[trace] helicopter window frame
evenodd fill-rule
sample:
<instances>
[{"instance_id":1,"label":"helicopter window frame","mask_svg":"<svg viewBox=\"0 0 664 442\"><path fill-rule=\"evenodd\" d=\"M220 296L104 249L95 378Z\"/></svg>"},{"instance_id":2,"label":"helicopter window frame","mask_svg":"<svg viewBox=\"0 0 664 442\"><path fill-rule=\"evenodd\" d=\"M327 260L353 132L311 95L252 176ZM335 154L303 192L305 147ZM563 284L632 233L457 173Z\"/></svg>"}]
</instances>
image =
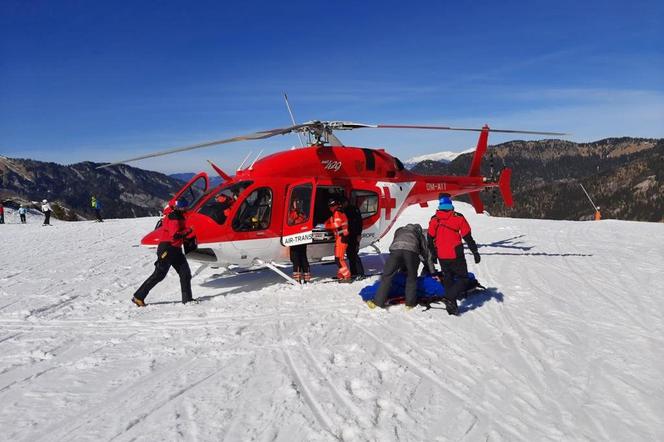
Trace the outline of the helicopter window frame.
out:
<instances>
[{"instance_id":1,"label":"helicopter window frame","mask_svg":"<svg viewBox=\"0 0 664 442\"><path fill-rule=\"evenodd\" d=\"M359 209L363 220L373 217L378 213L379 209L378 205L379 201L379 197L378 193L368 190L363 190L359 189L351 191L351 203ZM363 198L361 204L357 204L359 198Z\"/></svg>"},{"instance_id":2,"label":"helicopter window frame","mask_svg":"<svg viewBox=\"0 0 664 442\"><path fill-rule=\"evenodd\" d=\"M225 225L238 198L242 196L245 190L253 184L253 181L239 181L241 182L232 183L208 193L208 195L212 195L209 199L202 204L197 210L198 213L211 219L219 225ZM219 202L215 199L222 194L229 198L233 201L224 208L222 203ZM230 210L228 214L225 214L226 210Z\"/></svg>"},{"instance_id":3,"label":"helicopter window frame","mask_svg":"<svg viewBox=\"0 0 664 442\"><path fill-rule=\"evenodd\" d=\"M305 183L294 186L291 190L288 208L287 225L290 227L308 223L311 218L311 204L314 187L312 183ZM302 201L301 208L302 214L306 217L301 221L297 223L290 219L290 215L294 201L296 201L296 198Z\"/></svg>"},{"instance_id":4,"label":"helicopter window frame","mask_svg":"<svg viewBox=\"0 0 664 442\"><path fill-rule=\"evenodd\" d=\"M272 209L274 200L272 188L266 186L262 186L254 189L244 198L235 214L233 218L232 225L233 230L237 232L250 232L266 230L270 228L273 213ZM267 204L260 203L267 195ZM256 218L255 225L253 223L252 218ZM258 192L268 192L261 195ZM258 195L252 200L252 195Z\"/></svg>"},{"instance_id":5,"label":"helicopter window frame","mask_svg":"<svg viewBox=\"0 0 664 442\"><path fill-rule=\"evenodd\" d=\"M199 176L193 183L192 182L180 196L179 194L178 200L184 201L186 203L185 206L188 209L194 208L208 193L208 189L206 183L209 187L209 182L206 176Z\"/></svg>"}]
</instances>

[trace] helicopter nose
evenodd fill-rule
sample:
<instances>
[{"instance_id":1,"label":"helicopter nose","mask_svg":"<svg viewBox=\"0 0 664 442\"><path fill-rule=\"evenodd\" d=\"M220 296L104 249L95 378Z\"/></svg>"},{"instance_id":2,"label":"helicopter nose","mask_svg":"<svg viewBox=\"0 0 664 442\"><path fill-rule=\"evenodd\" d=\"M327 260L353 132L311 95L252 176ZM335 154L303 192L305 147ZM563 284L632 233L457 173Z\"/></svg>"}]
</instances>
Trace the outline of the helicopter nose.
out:
<instances>
[{"instance_id":1,"label":"helicopter nose","mask_svg":"<svg viewBox=\"0 0 664 442\"><path fill-rule=\"evenodd\" d=\"M146 246L156 246L159 244L161 236L161 228L159 228L149 233L143 237L141 241L141 245Z\"/></svg>"}]
</instances>

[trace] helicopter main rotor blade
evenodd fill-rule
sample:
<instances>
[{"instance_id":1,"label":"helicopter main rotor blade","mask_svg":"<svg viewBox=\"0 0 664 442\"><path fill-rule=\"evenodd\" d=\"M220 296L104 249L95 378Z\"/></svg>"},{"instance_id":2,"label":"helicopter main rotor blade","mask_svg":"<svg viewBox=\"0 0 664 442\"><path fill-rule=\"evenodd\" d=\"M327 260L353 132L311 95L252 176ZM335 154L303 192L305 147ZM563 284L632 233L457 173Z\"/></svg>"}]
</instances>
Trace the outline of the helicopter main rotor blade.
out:
<instances>
[{"instance_id":1,"label":"helicopter main rotor blade","mask_svg":"<svg viewBox=\"0 0 664 442\"><path fill-rule=\"evenodd\" d=\"M212 141L155 152L107 164L97 167L97 169L105 168L120 164L156 157L202 148L240 141L245 141L265 139L278 135L283 135L291 132L296 131L308 126L308 124L302 124L284 128L279 128L257 132L250 134L238 136L226 139Z\"/></svg>"},{"instance_id":2,"label":"helicopter main rotor blade","mask_svg":"<svg viewBox=\"0 0 664 442\"><path fill-rule=\"evenodd\" d=\"M463 128L443 126L415 125L388 125L379 124L375 125L365 125L364 127L384 128L395 129L414 129L437 130L469 131L476 132L480 132L484 129L470 128ZM500 129L495 129L489 128L489 132L502 133L516 133L523 134L546 135L553 135L564 136L569 134L564 133L535 131Z\"/></svg>"}]
</instances>

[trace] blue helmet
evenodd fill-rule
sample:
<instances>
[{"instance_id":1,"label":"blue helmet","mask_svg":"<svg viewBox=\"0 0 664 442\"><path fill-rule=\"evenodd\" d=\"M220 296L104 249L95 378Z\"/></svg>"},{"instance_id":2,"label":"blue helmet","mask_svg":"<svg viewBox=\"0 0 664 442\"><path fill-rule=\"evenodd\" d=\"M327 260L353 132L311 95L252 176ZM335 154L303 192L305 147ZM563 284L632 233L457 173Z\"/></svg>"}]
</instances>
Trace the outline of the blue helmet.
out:
<instances>
[{"instance_id":1,"label":"blue helmet","mask_svg":"<svg viewBox=\"0 0 664 442\"><path fill-rule=\"evenodd\" d=\"M438 210L449 211L454 210L454 209L451 198L450 198L449 194L443 194L439 195L439 203Z\"/></svg>"},{"instance_id":2,"label":"blue helmet","mask_svg":"<svg viewBox=\"0 0 664 442\"><path fill-rule=\"evenodd\" d=\"M182 199L179 199L175 201L174 206L177 209L184 209L188 207L188 203L186 200Z\"/></svg>"}]
</instances>

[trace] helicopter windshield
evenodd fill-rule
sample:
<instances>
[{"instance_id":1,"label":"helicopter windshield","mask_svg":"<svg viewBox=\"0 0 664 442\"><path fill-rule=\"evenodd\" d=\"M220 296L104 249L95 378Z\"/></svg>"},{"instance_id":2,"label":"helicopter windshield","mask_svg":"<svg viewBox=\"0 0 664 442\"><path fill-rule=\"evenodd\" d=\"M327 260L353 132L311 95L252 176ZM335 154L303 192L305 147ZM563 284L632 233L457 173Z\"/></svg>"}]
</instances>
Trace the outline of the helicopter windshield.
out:
<instances>
[{"instance_id":1,"label":"helicopter windshield","mask_svg":"<svg viewBox=\"0 0 664 442\"><path fill-rule=\"evenodd\" d=\"M200 208L198 212L203 215L207 216L215 221L218 225L223 225L228 217L234 204L247 187L251 185L253 181L241 181L243 182L236 183L226 186L220 188L213 197L209 198Z\"/></svg>"}]
</instances>

